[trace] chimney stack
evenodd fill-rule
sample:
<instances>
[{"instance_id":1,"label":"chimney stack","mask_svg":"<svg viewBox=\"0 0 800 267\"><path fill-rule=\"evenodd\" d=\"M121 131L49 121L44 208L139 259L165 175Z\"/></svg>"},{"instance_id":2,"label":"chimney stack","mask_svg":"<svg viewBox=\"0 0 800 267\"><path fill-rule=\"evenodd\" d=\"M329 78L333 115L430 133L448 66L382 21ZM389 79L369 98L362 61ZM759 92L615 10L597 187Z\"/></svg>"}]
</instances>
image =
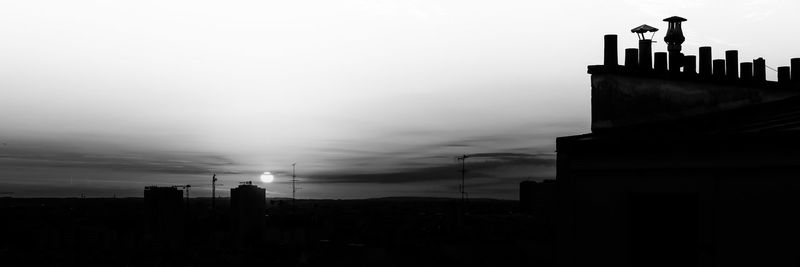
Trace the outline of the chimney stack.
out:
<instances>
[{"instance_id":1,"label":"chimney stack","mask_svg":"<svg viewBox=\"0 0 800 267\"><path fill-rule=\"evenodd\" d=\"M667 53L665 52L657 52L655 53L654 54L654 67L655 71L662 71L662 72L667 70Z\"/></svg>"},{"instance_id":2,"label":"chimney stack","mask_svg":"<svg viewBox=\"0 0 800 267\"><path fill-rule=\"evenodd\" d=\"M766 67L765 60L762 58L758 58L753 61L753 75L754 81L758 82L762 82L766 81Z\"/></svg>"},{"instance_id":3,"label":"chimney stack","mask_svg":"<svg viewBox=\"0 0 800 267\"><path fill-rule=\"evenodd\" d=\"M738 51L736 50L729 50L725 52L726 60L726 73L727 78L734 80L734 79L738 78L739 73L738 72L738 64L739 66L738 57Z\"/></svg>"},{"instance_id":4,"label":"chimney stack","mask_svg":"<svg viewBox=\"0 0 800 267\"><path fill-rule=\"evenodd\" d=\"M668 28L664 41L668 44L669 60L669 68L671 72L678 73L682 65L682 61L683 55L681 52L681 44L686 40L682 32L681 25L682 21L683 23L687 19L675 16L674 16L665 19L662 21L668 22Z\"/></svg>"},{"instance_id":5,"label":"chimney stack","mask_svg":"<svg viewBox=\"0 0 800 267\"><path fill-rule=\"evenodd\" d=\"M626 49L625 50L625 59L624 63L626 68L634 69L637 68L639 56L638 55L638 49L634 48L628 48Z\"/></svg>"},{"instance_id":6,"label":"chimney stack","mask_svg":"<svg viewBox=\"0 0 800 267\"><path fill-rule=\"evenodd\" d=\"M639 40L639 66L640 68L648 70L652 69L652 40Z\"/></svg>"},{"instance_id":7,"label":"chimney stack","mask_svg":"<svg viewBox=\"0 0 800 267\"><path fill-rule=\"evenodd\" d=\"M640 68L648 70L652 69L652 36L649 38L645 36L646 33L651 32L654 34L658 29L648 25L644 24L639 26L632 29L631 32L636 33L639 40L639 52L638 50L639 57L638 64Z\"/></svg>"},{"instance_id":8,"label":"chimney stack","mask_svg":"<svg viewBox=\"0 0 800 267\"><path fill-rule=\"evenodd\" d=\"M683 68L683 72L686 74L696 74L696 56L692 55L687 55L683 57L683 63L684 67Z\"/></svg>"},{"instance_id":9,"label":"chimney stack","mask_svg":"<svg viewBox=\"0 0 800 267\"><path fill-rule=\"evenodd\" d=\"M781 66L777 68L778 72L778 81L779 85L785 86L791 83L790 67L788 66Z\"/></svg>"},{"instance_id":10,"label":"chimney stack","mask_svg":"<svg viewBox=\"0 0 800 267\"><path fill-rule=\"evenodd\" d=\"M618 66L617 42L617 35L612 34L604 35L604 66Z\"/></svg>"},{"instance_id":11,"label":"chimney stack","mask_svg":"<svg viewBox=\"0 0 800 267\"><path fill-rule=\"evenodd\" d=\"M744 81L752 81L753 79L753 63L751 62L743 62L740 64L741 70L741 79Z\"/></svg>"},{"instance_id":12,"label":"chimney stack","mask_svg":"<svg viewBox=\"0 0 800 267\"><path fill-rule=\"evenodd\" d=\"M717 59L713 60L713 76L718 78L722 78L725 77L726 70L725 69L725 60L723 59Z\"/></svg>"},{"instance_id":13,"label":"chimney stack","mask_svg":"<svg viewBox=\"0 0 800 267\"><path fill-rule=\"evenodd\" d=\"M705 76L712 76L712 48L708 46L704 46L699 48L699 74Z\"/></svg>"}]
</instances>

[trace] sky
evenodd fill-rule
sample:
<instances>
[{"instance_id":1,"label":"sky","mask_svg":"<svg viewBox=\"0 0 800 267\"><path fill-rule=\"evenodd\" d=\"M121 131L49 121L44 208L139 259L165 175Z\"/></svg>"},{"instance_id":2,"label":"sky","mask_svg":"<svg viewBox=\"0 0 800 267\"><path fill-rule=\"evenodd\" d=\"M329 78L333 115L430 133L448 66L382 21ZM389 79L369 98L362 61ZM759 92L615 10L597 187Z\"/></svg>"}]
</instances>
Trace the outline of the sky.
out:
<instances>
[{"instance_id":1,"label":"sky","mask_svg":"<svg viewBox=\"0 0 800 267\"><path fill-rule=\"evenodd\" d=\"M139 197L144 186L192 184L192 197L210 195L210 178L216 172L222 195L242 181L252 180L267 190L269 197L291 197L292 162L297 164L298 198L359 198L397 196L459 197L459 155L469 154L466 190L471 198L517 199L519 181L555 178L555 137L589 133L590 89L586 66L602 64L603 34L619 34L619 50L638 45L630 29L644 23L662 29L655 36L654 51L665 51L663 17L684 16L684 54L696 54L699 46L712 46L714 58L721 58L725 50L738 49L740 61L763 57L771 68L788 64L790 58L800 57L800 38L789 28L800 23L800 1L647 1L519 1L365 0L233 1L175 0L145 1L32 0L0 1L0 192L13 192L15 197L112 197ZM271 184L257 182L264 171L276 176Z\"/></svg>"}]
</instances>

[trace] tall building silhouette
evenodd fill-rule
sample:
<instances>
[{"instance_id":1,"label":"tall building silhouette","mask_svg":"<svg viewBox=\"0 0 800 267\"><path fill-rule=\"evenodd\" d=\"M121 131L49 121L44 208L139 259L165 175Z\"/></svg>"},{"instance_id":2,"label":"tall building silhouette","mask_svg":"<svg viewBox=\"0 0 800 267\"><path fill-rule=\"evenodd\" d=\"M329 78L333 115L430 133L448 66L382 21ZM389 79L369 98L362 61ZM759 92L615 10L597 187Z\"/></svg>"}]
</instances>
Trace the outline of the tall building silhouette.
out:
<instances>
[{"instance_id":1,"label":"tall building silhouette","mask_svg":"<svg viewBox=\"0 0 800 267\"><path fill-rule=\"evenodd\" d=\"M530 213L536 213L539 215L550 215L551 210L550 209L555 206L556 185L555 180L544 180L540 182L532 181L524 181L520 183L519 201L521 210Z\"/></svg>"},{"instance_id":2,"label":"tall building silhouette","mask_svg":"<svg viewBox=\"0 0 800 267\"><path fill-rule=\"evenodd\" d=\"M265 232L266 190L258 187L250 182L244 182L237 187L231 189L231 216L233 237L236 246L242 248L259 246L263 244Z\"/></svg>"},{"instance_id":3,"label":"tall building silhouette","mask_svg":"<svg viewBox=\"0 0 800 267\"><path fill-rule=\"evenodd\" d=\"M153 246L157 248L178 248L183 242L185 231L185 222L183 196L183 191L173 187L166 187L148 186L144 188L145 223L146 237L153 242Z\"/></svg>"},{"instance_id":4,"label":"tall building silhouette","mask_svg":"<svg viewBox=\"0 0 800 267\"><path fill-rule=\"evenodd\" d=\"M778 67L778 82L766 81L766 63L761 58L748 62L739 62L737 50L721 52L725 59L712 59L712 47L702 47L697 51L682 50L680 44L685 40L681 30L682 17L665 18L669 28L665 40L668 52L656 52L653 68L636 60L650 57L649 49L625 48L625 65L617 65L617 35L606 35L605 64L587 67L591 78L591 133L557 138L557 172L559 216L558 249L560 266L785 266L797 264L800 247L800 222L796 210L800 201L800 92L800 59L791 59L791 67ZM636 27L632 32L654 31L652 27Z\"/></svg>"}]
</instances>

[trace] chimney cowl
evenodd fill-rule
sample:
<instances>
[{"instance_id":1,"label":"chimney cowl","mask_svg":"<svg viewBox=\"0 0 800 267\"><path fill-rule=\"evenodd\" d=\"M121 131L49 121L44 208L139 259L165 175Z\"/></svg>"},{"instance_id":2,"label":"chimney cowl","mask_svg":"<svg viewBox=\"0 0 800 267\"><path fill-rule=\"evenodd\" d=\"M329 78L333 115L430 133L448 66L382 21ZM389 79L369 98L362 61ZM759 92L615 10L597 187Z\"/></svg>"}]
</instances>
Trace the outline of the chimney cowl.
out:
<instances>
[{"instance_id":1,"label":"chimney cowl","mask_svg":"<svg viewBox=\"0 0 800 267\"><path fill-rule=\"evenodd\" d=\"M677 16L674 16L667 18L662 21L669 22L682 22L687 21L687 19Z\"/></svg>"},{"instance_id":2,"label":"chimney cowl","mask_svg":"<svg viewBox=\"0 0 800 267\"><path fill-rule=\"evenodd\" d=\"M664 19L664 21L668 22L668 29L663 41L667 42L669 51L673 51L680 52L681 48L680 47L685 40L681 27L681 23L687 20L680 17L675 16Z\"/></svg>"},{"instance_id":3,"label":"chimney cowl","mask_svg":"<svg viewBox=\"0 0 800 267\"><path fill-rule=\"evenodd\" d=\"M632 29L631 30L632 33L636 33L639 38L639 40L649 40L643 35L648 32L653 32L653 35L660 29L653 27L646 24L643 24L639 26ZM650 39L651 41L652 37L652 35Z\"/></svg>"}]
</instances>

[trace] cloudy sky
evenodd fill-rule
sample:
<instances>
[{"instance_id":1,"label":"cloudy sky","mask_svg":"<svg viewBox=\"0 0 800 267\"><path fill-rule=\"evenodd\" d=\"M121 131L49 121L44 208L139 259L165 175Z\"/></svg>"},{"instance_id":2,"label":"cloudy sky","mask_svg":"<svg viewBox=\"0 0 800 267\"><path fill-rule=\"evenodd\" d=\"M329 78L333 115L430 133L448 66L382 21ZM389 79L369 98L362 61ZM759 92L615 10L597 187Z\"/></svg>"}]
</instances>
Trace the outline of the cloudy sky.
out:
<instances>
[{"instance_id":1,"label":"cloudy sky","mask_svg":"<svg viewBox=\"0 0 800 267\"><path fill-rule=\"evenodd\" d=\"M353 198L391 196L458 196L457 154L470 154L467 187L471 197L517 198L516 187L521 180L555 178L555 137L589 132L589 80L585 66L602 63L603 34L620 34L620 48L636 47L636 37L628 30L644 23L660 28L654 50L665 51L663 18L675 15L686 17L684 52L693 55L699 46L711 45L716 58L729 49L739 49L742 61L764 56L769 66L787 65L791 57L800 57L800 39L790 28L800 24L800 1L646 1L525 1L359 0L243 1L173 0L145 1L31 0L0 2L0 146L0 192L14 192L16 196L140 196L144 185L192 184L195 196L208 194L211 174L217 173L225 189L270 171L276 182L264 185L272 197L290 197L291 164L297 162L301 198Z\"/></svg>"}]
</instances>

